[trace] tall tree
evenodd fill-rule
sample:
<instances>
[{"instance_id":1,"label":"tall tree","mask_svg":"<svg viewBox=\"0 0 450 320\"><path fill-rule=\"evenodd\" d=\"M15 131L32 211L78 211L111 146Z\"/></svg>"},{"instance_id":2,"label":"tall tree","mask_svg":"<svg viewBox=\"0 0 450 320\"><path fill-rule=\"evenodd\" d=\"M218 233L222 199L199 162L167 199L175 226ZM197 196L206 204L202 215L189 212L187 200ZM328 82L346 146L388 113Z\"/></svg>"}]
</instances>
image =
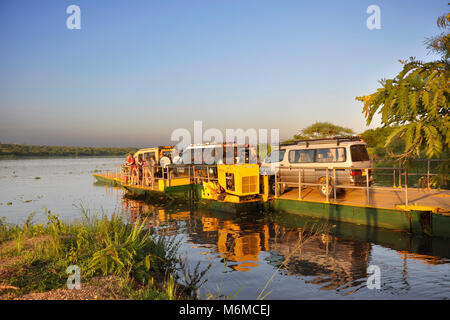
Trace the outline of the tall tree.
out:
<instances>
[{"instance_id":1,"label":"tall tree","mask_svg":"<svg viewBox=\"0 0 450 320\"><path fill-rule=\"evenodd\" d=\"M342 127L337 125L335 125L329 122L317 122L301 130L299 134L294 135L293 140L305 139L326 138L330 138L336 136L346 136L354 134L353 130L349 128Z\"/></svg>"},{"instance_id":2,"label":"tall tree","mask_svg":"<svg viewBox=\"0 0 450 320\"><path fill-rule=\"evenodd\" d=\"M438 27L444 30L442 34L425 40L428 49L441 55L441 60L429 62L418 61L412 57L405 61L400 61L403 65L403 70L393 79L380 79L381 88L369 95L355 98L363 103L363 109L368 125L372 122L373 116L378 112L383 116L381 120L384 126L397 126L385 142L387 147L395 137L402 137L405 142L405 148L402 157L419 156L422 150L427 157L439 156L448 150L450 139L450 117L449 96L450 92L449 77L450 73L449 54L449 42L450 13L445 16L439 17L437 23ZM448 164L444 164L448 169Z\"/></svg>"},{"instance_id":3,"label":"tall tree","mask_svg":"<svg viewBox=\"0 0 450 320\"><path fill-rule=\"evenodd\" d=\"M362 133L360 135L367 144L368 148L368 152L373 159L383 159L392 155L397 155L403 153L404 147L404 142L402 138L398 137L394 138L390 144L389 147L385 147L386 140L397 127L380 127L373 129L368 129Z\"/></svg>"}]
</instances>

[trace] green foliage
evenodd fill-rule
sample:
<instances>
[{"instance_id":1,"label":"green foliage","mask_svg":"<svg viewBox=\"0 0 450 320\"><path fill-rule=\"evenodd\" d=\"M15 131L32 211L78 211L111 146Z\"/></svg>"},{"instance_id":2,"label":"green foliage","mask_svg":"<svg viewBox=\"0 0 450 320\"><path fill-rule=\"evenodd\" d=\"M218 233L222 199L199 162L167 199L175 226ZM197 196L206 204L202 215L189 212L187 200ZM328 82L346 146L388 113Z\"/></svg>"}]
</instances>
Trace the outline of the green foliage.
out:
<instances>
[{"instance_id":1,"label":"green foliage","mask_svg":"<svg viewBox=\"0 0 450 320\"><path fill-rule=\"evenodd\" d=\"M212 265L211 263L205 268L201 272L199 268L201 264L199 260L196 266L192 272L188 264L187 259L187 253L183 259L180 254L179 258L180 268L182 272L184 277L183 281L185 286L185 289L190 297L195 292L205 283L206 283L207 279L204 279L205 274L208 272Z\"/></svg>"},{"instance_id":2,"label":"green foliage","mask_svg":"<svg viewBox=\"0 0 450 320\"><path fill-rule=\"evenodd\" d=\"M444 32L434 37L426 38L425 44L426 44L428 49L433 52L441 55L443 58L448 59L450 56L450 49L449 51L450 43L450 37L448 33ZM437 22L438 27L445 30L446 28L450 26L450 12L446 16L442 16L438 17Z\"/></svg>"},{"instance_id":3,"label":"green foliage","mask_svg":"<svg viewBox=\"0 0 450 320\"><path fill-rule=\"evenodd\" d=\"M155 287L153 280L148 281L147 285L140 287L136 287L133 278L125 276L120 279L119 286L119 292L121 296L127 297L133 300L169 300L169 296L166 295L166 290L162 290Z\"/></svg>"},{"instance_id":4,"label":"green foliage","mask_svg":"<svg viewBox=\"0 0 450 320\"><path fill-rule=\"evenodd\" d=\"M174 300L164 292L162 292L158 290L153 286L150 286L150 285L143 288L137 290L135 289L130 289L130 293L127 296L134 300Z\"/></svg>"},{"instance_id":5,"label":"green foliage","mask_svg":"<svg viewBox=\"0 0 450 320\"><path fill-rule=\"evenodd\" d=\"M5 217L1 217L0 220L0 244L5 241L10 239L10 234L8 226L5 221L6 221L6 219Z\"/></svg>"},{"instance_id":6,"label":"green foliage","mask_svg":"<svg viewBox=\"0 0 450 320\"><path fill-rule=\"evenodd\" d=\"M132 225L123 223L121 216L113 215L110 219L104 217L98 225L100 248L93 255L88 267L90 273L100 272L104 275L130 273L133 277L142 282L146 282L150 277L162 272L167 268L174 269L175 255L177 248L177 244L163 237L153 237L150 230L146 229L146 219L141 221L139 220Z\"/></svg>"},{"instance_id":7,"label":"green foliage","mask_svg":"<svg viewBox=\"0 0 450 320\"><path fill-rule=\"evenodd\" d=\"M377 111L382 114L382 123L386 126L397 126L386 140L388 146L394 137L402 137L405 142L405 155L419 155L422 149L428 157L439 156L450 141L449 127L450 129L449 106L448 101L450 90L449 84L450 64L446 61L424 63L413 59L405 63L402 71L395 79L381 80L382 87L371 95L356 98L364 103L364 111L369 125Z\"/></svg>"},{"instance_id":8,"label":"green foliage","mask_svg":"<svg viewBox=\"0 0 450 320\"><path fill-rule=\"evenodd\" d=\"M367 120L367 124L371 123L375 114L380 113L383 126L395 127L386 140L385 146L389 146L399 137L404 140L403 158L420 156L422 152L429 158L438 157L447 152L450 141L450 108L449 101L450 87L449 83L450 69L448 58L448 31L450 19L450 15L446 15L447 22L442 23L443 19L438 19L438 26L445 29L446 43L442 46L438 45L435 49L440 51L445 58L441 60L429 62L418 61L412 58L406 61L399 61L404 65L402 70L394 79L384 79L380 80L381 88L369 95L355 98L363 103L363 111Z\"/></svg>"},{"instance_id":9,"label":"green foliage","mask_svg":"<svg viewBox=\"0 0 450 320\"><path fill-rule=\"evenodd\" d=\"M355 98L364 104L363 111L367 120L367 125L371 123L374 116L378 111L382 117L382 123L386 126L396 126L396 128L387 139L386 145L390 144L394 137L402 137L405 142L404 156L414 155L418 156L423 149L427 157L439 156L448 146L450 139L450 112L449 101L450 87L449 83L450 69L448 58L448 44L441 49L447 51L445 59L431 62L416 61L413 57L406 61L400 61L403 65L403 70L393 79L383 79L379 82L382 86L373 94ZM445 29L449 27L448 23L439 24L439 26ZM450 20L450 14L446 17Z\"/></svg>"},{"instance_id":10,"label":"green foliage","mask_svg":"<svg viewBox=\"0 0 450 320\"><path fill-rule=\"evenodd\" d=\"M372 159L381 159L388 158L393 155L397 155L402 153L405 145L404 140L400 137L393 137L391 142L387 148L386 143L387 139L391 136L392 132L396 130L397 127L381 127L374 129L369 129L360 134L361 138L367 143L367 148L370 155Z\"/></svg>"},{"instance_id":11,"label":"green foliage","mask_svg":"<svg viewBox=\"0 0 450 320\"><path fill-rule=\"evenodd\" d=\"M81 147L59 146L31 145L5 144L0 144L0 156L6 156L13 157L17 156L32 157L38 156L39 157L68 156L123 156L131 152L135 152L138 148L130 148L132 147L124 148Z\"/></svg>"},{"instance_id":12,"label":"green foliage","mask_svg":"<svg viewBox=\"0 0 450 320\"><path fill-rule=\"evenodd\" d=\"M18 258L18 262L13 266L8 266L9 270L7 278L0 275L0 282L9 285L21 288L14 293L19 295L30 292L39 292L64 287L67 279L66 269L70 265L74 264L79 265L84 283L96 275L107 276L113 275L120 279L129 279L128 293L135 298L147 298L164 299L175 298L176 291L174 273L176 269L178 244L175 239L162 236L155 236L153 230L147 226L145 219L130 223L125 222L122 215L113 214L109 218L105 213L100 217L88 215L88 211L83 209L84 216L82 222L69 224L62 221L55 215L47 210L47 222L43 224L32 224L32 214L23 225L8 225L4 220L0 218L0 240L5 249L0 248L0 261L7 256L13 256ZM160 289L153 287L153 279L157 279L161 282L167 281L165 287ZM140 283L139 289L134 289L136 283ZM169 273L173 276L165 278ZM147 282L152 288L146 286ZM5 243L11 240L11 244Z\"/></svg>"},{"instance_id":13,"label":"green foliage","mask_svg":"<svg viewBox=\"0 0 450 320\"><path fill-rule=\"evenodd\" d=\"M165 292L168 298L168 300L176 300L177 288L177 286L175 280L175 274L172 272L167 275L165 282Z\"/></svg>"}]
</instances>

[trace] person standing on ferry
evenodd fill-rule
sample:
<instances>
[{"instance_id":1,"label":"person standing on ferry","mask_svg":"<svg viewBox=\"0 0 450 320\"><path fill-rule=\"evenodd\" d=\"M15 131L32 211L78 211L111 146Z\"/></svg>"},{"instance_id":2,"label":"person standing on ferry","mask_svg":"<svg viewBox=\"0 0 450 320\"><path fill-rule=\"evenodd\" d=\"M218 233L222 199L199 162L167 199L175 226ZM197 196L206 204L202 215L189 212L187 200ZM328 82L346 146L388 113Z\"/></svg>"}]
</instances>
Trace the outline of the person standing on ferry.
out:
<instances>
[{"instance_id":1,"label":"person standing on ferry","mask_svg":"<svg viewBox=\"0 0 450 320\"><path fill-rule=\"evenodd\" d=\"M144 162L142 156L142 154L139 154L136 163L137 168L139 176L139 182L141 182L143 174L143 170Z\"/></svg>"}]
</instances>

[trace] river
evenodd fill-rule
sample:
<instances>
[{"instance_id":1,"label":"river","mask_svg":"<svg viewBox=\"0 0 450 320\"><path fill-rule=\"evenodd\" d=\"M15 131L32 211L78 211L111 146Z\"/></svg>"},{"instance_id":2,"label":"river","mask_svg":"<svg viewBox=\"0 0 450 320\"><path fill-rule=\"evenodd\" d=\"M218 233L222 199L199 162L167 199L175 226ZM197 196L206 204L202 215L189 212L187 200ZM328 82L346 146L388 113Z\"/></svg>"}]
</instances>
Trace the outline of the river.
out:
<instances>
[{"instance_id":1,"label":"river","mask_svg":"<svg viewBox=\"0 0 450 320\"><path fill-rule=\"evenodd\" d=\"M450 240L413 236L400 232L370 229L345 223L328 223L324 221L274 212L266 215L255 213L237 215L197 210L183 205L175 207L157 207L125 197L123 190L96 183L91 174L114 168L122 162L123 158L62 158L58 159L26 159L0 160L0 215L9 223L23 223L31 213L35 222L45 222L45 209L50 210L69 222L79 219L81 205L91 212L110 214L121 210L130 221L141 215L148 216L158 232L175 237L180 241L180 253L186 256L192 271L200 260L202 270L211 262L211 267L206 276L208 280L200 289L202 299L212 295L232 296L237 293L236 299L256 299L267 284L264 294L269 293L266 299L450 299ZM374 266L380 271L380 289L367 287L368 268ZM322 227L324 231L307 238L307 230L313 225ZM307 239L299 248L300 238Z\"/></svg>"}]
</instances>

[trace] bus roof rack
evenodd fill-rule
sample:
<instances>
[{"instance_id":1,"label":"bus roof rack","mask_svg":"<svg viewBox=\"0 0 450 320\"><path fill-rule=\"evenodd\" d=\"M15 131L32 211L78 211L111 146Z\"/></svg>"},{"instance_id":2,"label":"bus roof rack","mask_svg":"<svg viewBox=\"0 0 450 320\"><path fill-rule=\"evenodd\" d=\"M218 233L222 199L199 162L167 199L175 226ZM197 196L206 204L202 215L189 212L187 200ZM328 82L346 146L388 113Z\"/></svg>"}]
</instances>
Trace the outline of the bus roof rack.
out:
<instances>
[{"instance_id":1,"label":"bus roof rack","mask_svg":"<svg viewBox=\"0 0 450 320\"><path fill-rule=\"evenodd\" d=\"M331 138L305 139L293 140L286 143L280 144L280 146L287 146L305 144L308 148L310 143L318 144L324 144L335 143L338 147L341 142L362 141L362 138L358 136L336 136Z\"/></svg>"}]
</instances>

